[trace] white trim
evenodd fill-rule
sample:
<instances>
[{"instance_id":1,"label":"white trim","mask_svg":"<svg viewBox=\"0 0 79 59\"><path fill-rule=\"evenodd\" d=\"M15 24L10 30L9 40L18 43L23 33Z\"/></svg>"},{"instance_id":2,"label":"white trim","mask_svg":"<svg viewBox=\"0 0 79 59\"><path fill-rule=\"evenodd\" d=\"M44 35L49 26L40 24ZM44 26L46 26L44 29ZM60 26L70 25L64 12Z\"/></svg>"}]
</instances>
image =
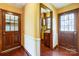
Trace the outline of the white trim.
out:
<instances>
[{"instance_id":1,"label":"white trim","mask_svg":"<svg viewBox=\"0 0 79 59\"><path fill-rule=\"evenodd\" d=\"M72 52L77 53L75 50L70 49L60 46L60 47L64 49Z\"/></svg>"},{"instance_id":2,"label":"white trim","mask_svg":"<svg viewBox=\"0 0 79 59\"><path fill-rule=\"evenodd\" d=\"M22 46L18 46L13 48L0 52L2 53L9 52L13 50L21 47Z\"/></svg>"}]
</instances>

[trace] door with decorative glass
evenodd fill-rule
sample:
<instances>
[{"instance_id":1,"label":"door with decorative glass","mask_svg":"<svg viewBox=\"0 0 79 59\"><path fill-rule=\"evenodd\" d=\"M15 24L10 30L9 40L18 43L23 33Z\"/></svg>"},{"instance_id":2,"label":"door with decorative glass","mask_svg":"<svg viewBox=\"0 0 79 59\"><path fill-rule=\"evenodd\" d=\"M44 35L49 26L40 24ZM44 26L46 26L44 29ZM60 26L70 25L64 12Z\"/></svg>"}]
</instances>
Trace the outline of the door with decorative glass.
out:
<instances>
[{"instance_id":1,"label":"door with decorative glass","mask_svg":"<svg viewBox=\"0 0 79 59\"><path fill-rule=\"evenodd\" d=\"M5 50L13 47L21 45L20 44L20 15L15 13L4 11L3 14L3 19L4 17L3 22L3 50Z\"/></svg>"},{"instance_id":2,"label":"door with decorative glass","mask_svg":"<svg viewBox=\"0 0 79 59\"><path fill-rule=\"evenodd\" d=\"M76 37L76 32L77 34L76 29L76 13L74 12L67 12L69 13L64 13L59 16L59 46L62 46L66 48L71 49L75 51L76 51L76 40L77 42Z\"/></svg>"}]
</instances>

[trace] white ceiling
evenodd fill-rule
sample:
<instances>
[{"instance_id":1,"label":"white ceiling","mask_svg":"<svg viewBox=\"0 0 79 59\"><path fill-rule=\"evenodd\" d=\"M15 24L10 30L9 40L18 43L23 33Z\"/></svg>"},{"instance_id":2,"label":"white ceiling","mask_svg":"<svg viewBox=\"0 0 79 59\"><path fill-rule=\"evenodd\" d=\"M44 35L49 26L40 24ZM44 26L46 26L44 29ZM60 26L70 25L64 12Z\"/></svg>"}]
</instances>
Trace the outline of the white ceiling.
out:
<instances>
[{"instance_id":1,"label":"white ceiling","mask_svg":"<svg viewBox=\"0 0 79 59\"><path fill-rule=\"evenodd\" d=\"M27 4L25 3L8 3L19 8L21 8L25 5Z\"/></svg>"},{"instance_id":2,"label":"white ceiling","mask_svg":"<svg viewBox=\"0 0 79 59\"><path fill-rule=\"evenodd\" d=\"M52 5L53 5L57 8L61 8L67 5L72 4L70 3L52 3ZM26 4L28 3L10 3L11 5L21 8Z\"/></svg>"},{"instance_id":3,"label":"white ceiling","mask_svg":"<svg viewBox=\"0 0 79 59\"><path fill-rule=\"evenodd\" d=\"M52 3L52 5L53 5L57 8L61 8L70 4L72 3Z\"/></svg>"}]
</instances>

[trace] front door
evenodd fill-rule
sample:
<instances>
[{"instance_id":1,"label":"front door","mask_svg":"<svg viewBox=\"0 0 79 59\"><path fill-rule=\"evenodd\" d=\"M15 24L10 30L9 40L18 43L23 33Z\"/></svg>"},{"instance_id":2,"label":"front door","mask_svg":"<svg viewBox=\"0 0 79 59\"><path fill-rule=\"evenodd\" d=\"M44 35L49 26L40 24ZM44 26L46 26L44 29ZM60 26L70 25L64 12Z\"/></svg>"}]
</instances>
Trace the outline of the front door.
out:
<instances>
[{"instance_id":1,"label":"front door","mask_svg":"<svg viewBox=\"0 0 79 59\"><path fill-rule=\"evenodd\" d=\"M76 17L74 12L70 12L70 13L61 14L59 20L59 46L61 46L65 48L71 49L76 51L76 45L77 47L76 43L77 39L76 41L77 36L76 38L77 34L76 29Z\"/></svg>"},{"instance_id":2,"label":"front door","mask_svg":"<svg viewBox=\"0 0 79 59\"><path fill-rule=\"evenodd\" d=\"M20 23L19 22L20 18L18 14L13 13L5 11L3 13L3 50L5 50L16 46L20 45L20 25L19 27Z\"/></svg>"}]
</instances>

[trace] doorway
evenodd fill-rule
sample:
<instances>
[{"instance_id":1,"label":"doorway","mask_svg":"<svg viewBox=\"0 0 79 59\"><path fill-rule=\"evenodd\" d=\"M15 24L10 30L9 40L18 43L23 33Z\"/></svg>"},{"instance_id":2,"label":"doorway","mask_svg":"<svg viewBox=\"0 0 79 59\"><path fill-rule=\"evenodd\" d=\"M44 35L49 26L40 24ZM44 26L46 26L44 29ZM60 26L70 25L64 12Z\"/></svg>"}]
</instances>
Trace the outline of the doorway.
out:
<instances>
[{"instance_id":1,"label":"doorway","mask_svg":"<svg viewBox=\"0 0 79 59\"><path fill-rule=\"evenodd\" d=\"M52 28L52 10L50 9L46 6L42 4L40 4L40 36L41 40L40 47L41 48L40 51L41 56L43 52L44 54L43 50L44 51L45 48L46 50L45 46L46 47L50 49L53 49L53 41Z\"/></svg>"}]
</instances>

